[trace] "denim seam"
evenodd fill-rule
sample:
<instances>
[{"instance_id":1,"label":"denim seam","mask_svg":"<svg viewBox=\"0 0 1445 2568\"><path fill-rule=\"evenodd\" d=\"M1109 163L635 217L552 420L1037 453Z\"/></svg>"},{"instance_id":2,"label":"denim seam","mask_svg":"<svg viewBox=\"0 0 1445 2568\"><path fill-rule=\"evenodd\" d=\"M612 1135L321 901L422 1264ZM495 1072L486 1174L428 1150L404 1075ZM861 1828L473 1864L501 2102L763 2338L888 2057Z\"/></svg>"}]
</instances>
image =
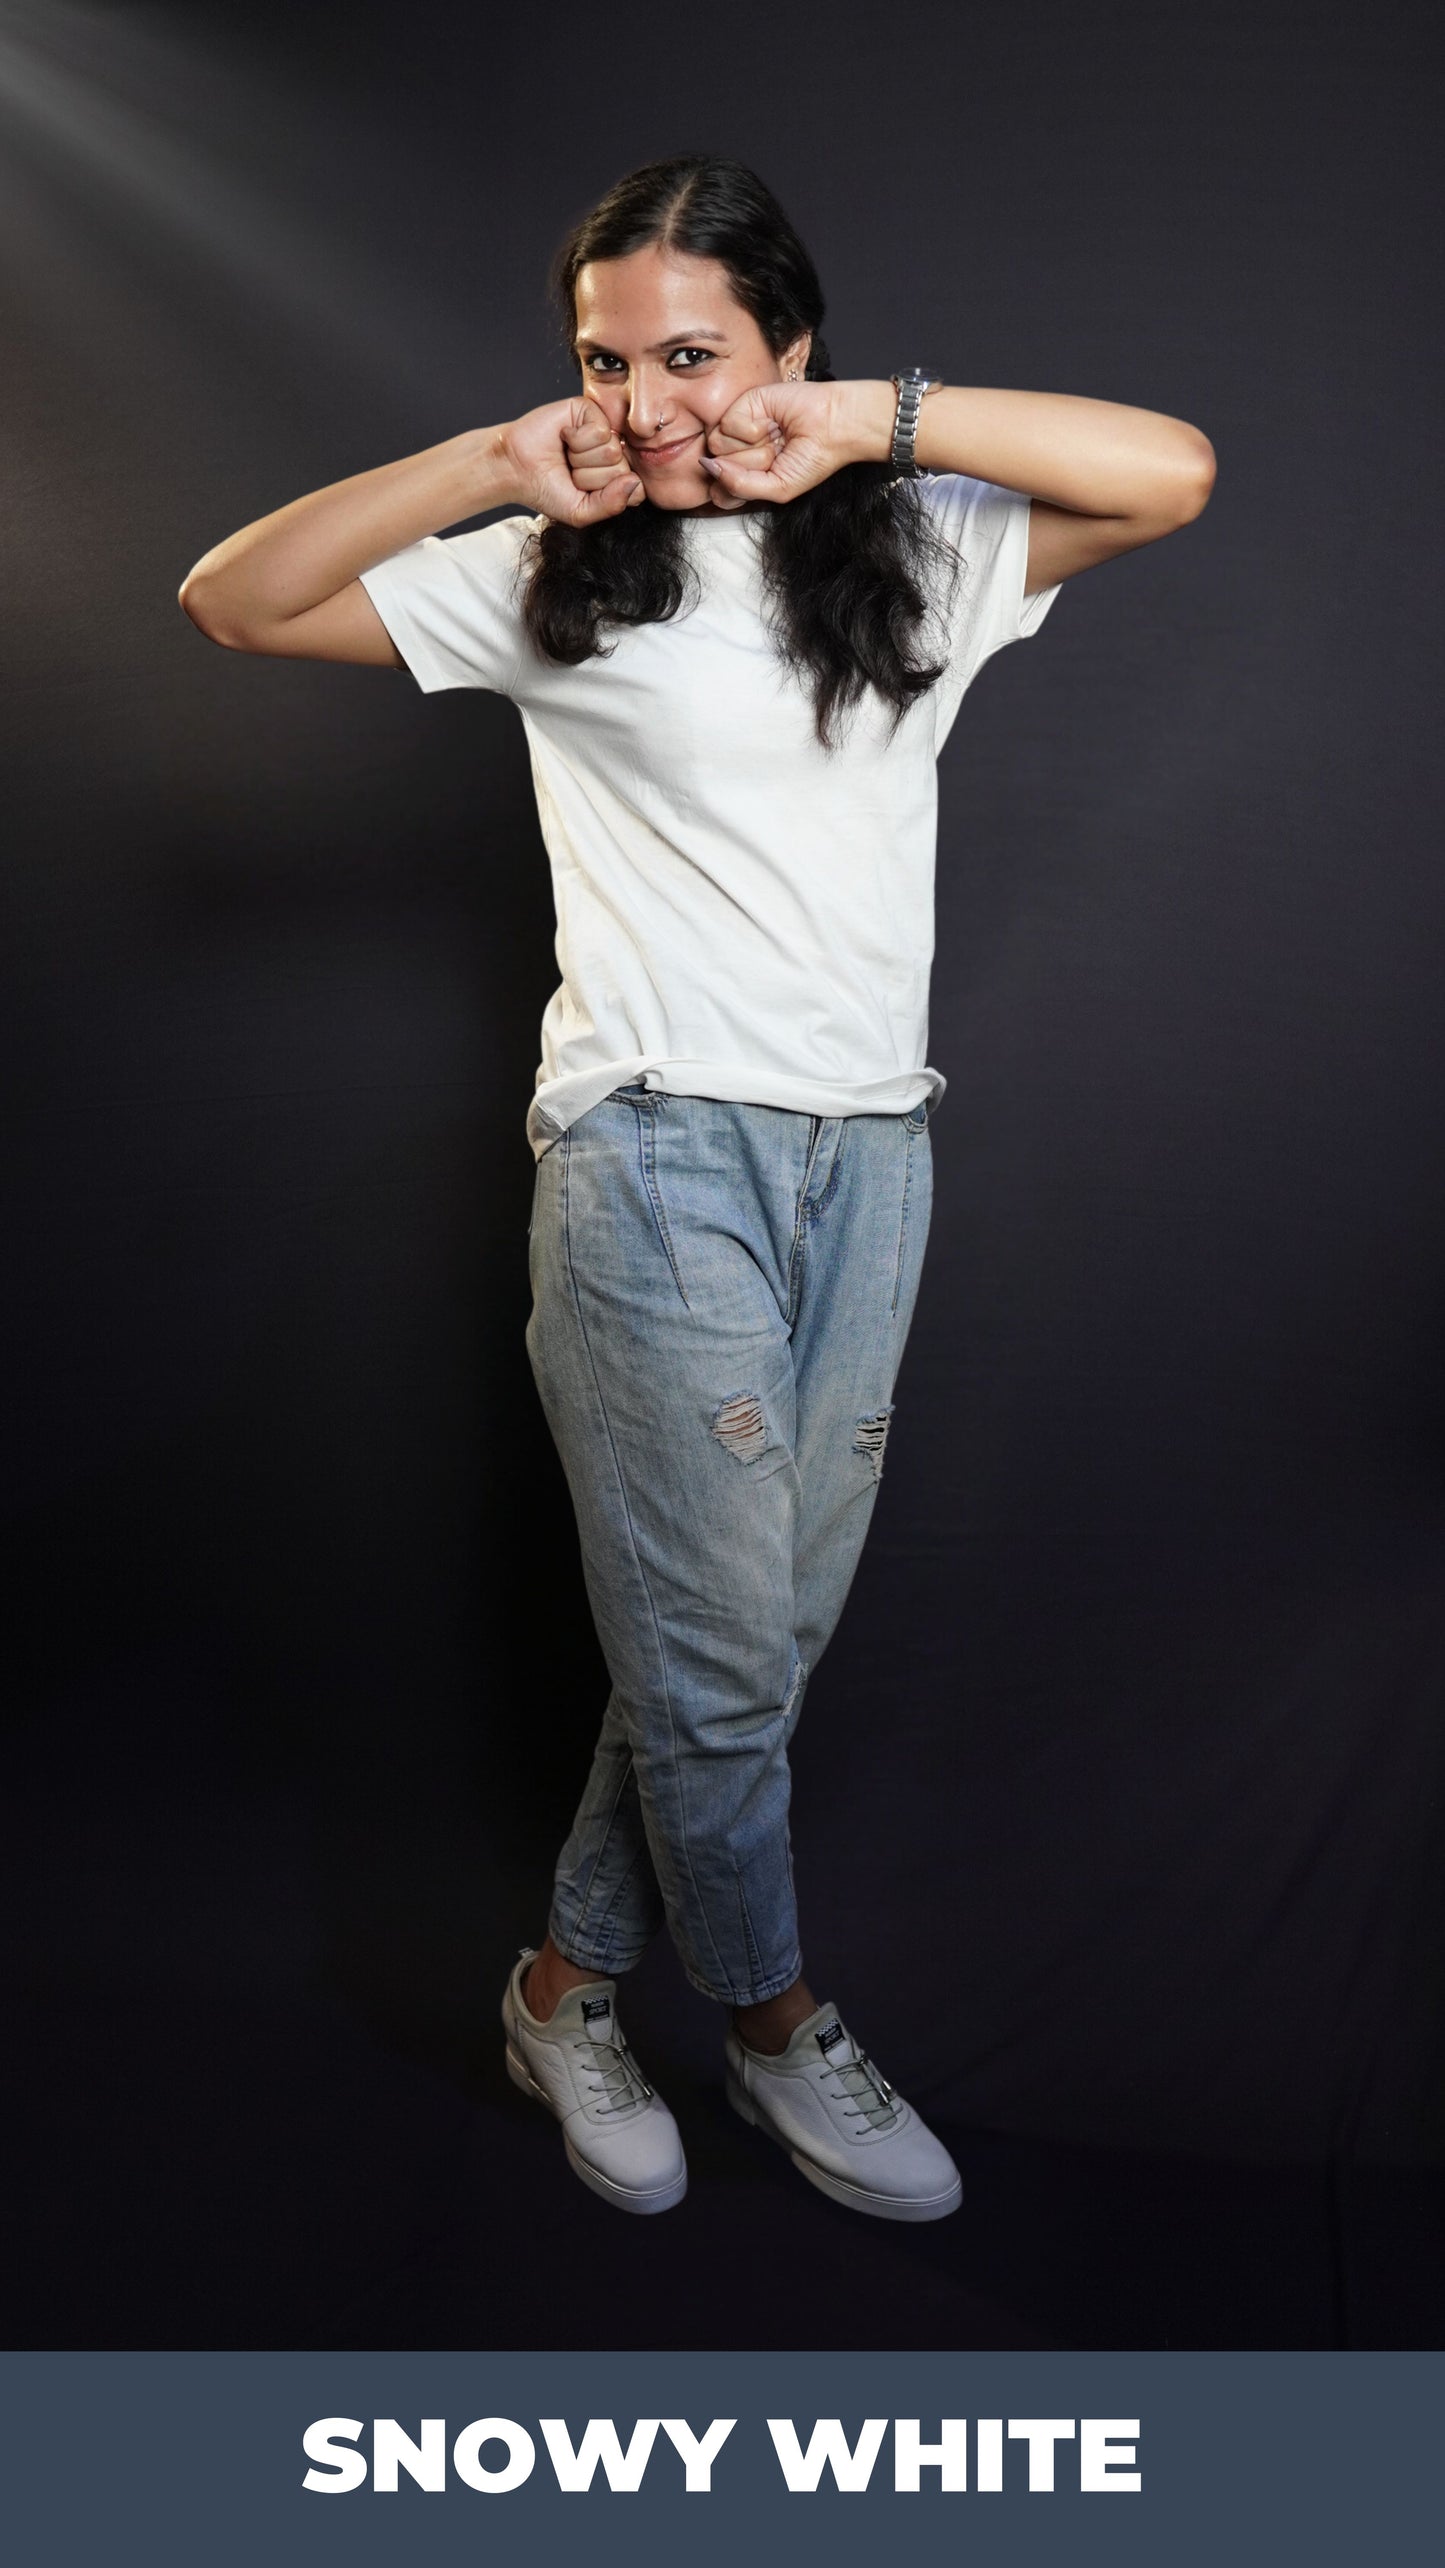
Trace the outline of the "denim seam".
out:
<instances>
[{"instance_id":1,"label":"denim seam","mask_svg":"<svg viewBox=\"0 0 1445 2568\"><path fill-rule=\"evenodd\" d=\"M570 1226L570 1154L563 1167L563 1233L568 1277L580 1333L612 1459L634 1564L651 1620L658 1655L670 1737L673 1771L677 1781L677 1811L684 1863L694 1892L697 1886L688 1843L686 1808L678 1749L678 1727L672 1697L666 1652L656 1606L642 1563L626 1485L586 1325L573 1259ZM721 1958L714 1945L714 1959L721 1969Z\"/></svg>"},{"instance_id":2,"label":"denim seam","mask_svg":"<svg viewBox=\"0 0 1445 2568\"><path fill-rule=\"evenodd\" d=\"M761 1985L762 1959L747 1900L745 1882L741 1871L735 1868L739 1906L754 1987ZM787 1682L779 1711L786 1760L789 1716L807 1672L794 1636ZM790 1831L784 1811L784 1846L791 1892L796 1903L796 1888L793 1871ZM733 1998L732 2003L766 2002L762 1999L750 2001ZM790 1979L780 1983L784 1988L792 1984ZM768 1994L776 1993L769 1987Z\"/></svg>"},{"instance_id":3,"label":"denim seam","mask_svg":"<svg viewBox=\"0 0 1445 2568\"><path fill-rule=\"evenodd\" d=\"M913 1163L914 1134L905 1121L905 1130L907 1134L903 1193L893 1291L890 1309L891 1316L896 1316L902 1281Z\"/></svg>"},{"instance_id":4,"label":"denim seam","mask_svg":"<svg viewBox=\"0 0 1445 2568\"><path fill-rule=\"evenodd\" d=\"M761 1971L761 1956L747 1900L743 1873L735 1866L734 1873L743 1939L748 1958L749 1976L755 1979Z\"/></svg>"},{"instance_id":5,"label":"denim seam","mask_svg":"<svg viewBox=\"0 0 1445 2568\"><path fill-rule=\"evenodd\" d=\"M598 1935L604 1951L610 1951L617 1913L623 1898L647 1853L645 1844L634 1848L633 1854L599 1922Z\"/></svg>"},{"instance_id":6,"label":"denim seam","mask_svg":"<svg viewBox=\"0 0 1445 2568\"><path fill-rule=\"evenodd\" d=\"M589 1910L597 1875L613 1834L621 1801L629 1781L634 1780L630 1754L606 1814L598 1845L577 1910L576 1929L579 1936L587 1931ZM601 1923L604 1928L618 1894L615 1893L603 1915Z\"/></svg>"},{"instance_id":7,"label":"denim seam","mask_svg":"<svg viewBox=\"0 0 1445 2568\"><path fill-rule=\"evenodd\" d=\"M585 1912L579 1916L575 1929L560 1936L553 1932L553 1940L565 1957L574 1961L578 1967L591 1967L610 1972L617 1968L611 1959L613 1929L617 1910L646 1853L646 1845L636 1848L620 1881L595 1927L586 1928ZM575 1950L569 1952L568 1947L584 1945L589 1947L584 1963ZM634 1966L630 1960L619 1967L626 1969Z\"/></svg>"}]
</instances>

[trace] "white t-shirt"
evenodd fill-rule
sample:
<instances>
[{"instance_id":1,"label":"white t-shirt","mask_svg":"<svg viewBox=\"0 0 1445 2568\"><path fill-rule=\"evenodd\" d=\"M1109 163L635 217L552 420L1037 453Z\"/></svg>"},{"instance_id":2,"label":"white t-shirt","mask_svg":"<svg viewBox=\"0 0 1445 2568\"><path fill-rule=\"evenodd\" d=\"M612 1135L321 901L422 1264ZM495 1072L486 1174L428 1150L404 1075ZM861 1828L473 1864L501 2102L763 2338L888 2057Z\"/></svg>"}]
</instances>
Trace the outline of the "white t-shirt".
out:
<instances>
[{"instance_id":1,"label":"white t-shirt","mask_svg":"<svg viewBox=\"0 0 1445 2568\"><path fill-rule=\"evenodd\" d=\"M816 738L810 693L782 664L764 619L755 515L720 513L686 520L698 596L673 619L606 635L607 653L570 668L545 662L530 646L520 616L521 546L542 519L518 515L452 538L427 537L364 573L364 584L401 656L423 691L475 686L510 696L522 713L554 889L561 984L546 1008L528 1135L537 1156L620 1083L830 1115L907 1111L942 1096L945 1080L926 1060L933 937L937 756L967 688L994 650L1037 632L1058 588L1024 596L1030 505L1027 495L958 475L932 475L918 487L963 565L941 634L947 670L889 737L889 711L870 690L829 751Z\"/></svg>"}]
</instances>

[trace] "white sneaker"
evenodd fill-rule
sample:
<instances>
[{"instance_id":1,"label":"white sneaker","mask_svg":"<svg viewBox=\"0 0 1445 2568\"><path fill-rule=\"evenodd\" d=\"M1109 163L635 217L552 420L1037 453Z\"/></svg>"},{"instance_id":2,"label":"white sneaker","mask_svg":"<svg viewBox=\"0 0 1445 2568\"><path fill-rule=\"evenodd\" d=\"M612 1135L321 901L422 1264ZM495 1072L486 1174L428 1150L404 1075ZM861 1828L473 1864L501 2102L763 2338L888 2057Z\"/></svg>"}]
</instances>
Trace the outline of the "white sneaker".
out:
<instances>
[{"instance_id":1,"label":"white sneaker","mask_svg":"<svg viewBox=\"0 0 1445 2568\"><path fill-rule=\"evenodd\" d=\"M659 2213L679 2202L687 2190L687 2172L680 2136L672 2113L645 2080L615 2020L615 1982L605 1977L568 1991L545 2024L528 2013L519 1990L535 1951L524 1947L511 1974L502 2004L507 2070L513 2083L545 2105L562 2122L566 2157L584 2184L620 2209L639 2214Z\"/></svg>"},{"instance_id":2,"label":"white sneaker","mask_svg":"<svg viewBox=\"0 0 1445 2568\"><path fill-rule=\"evenodd\" d=\"M765 2055L749 2049L731 2028L726 2041L726 2092L735 2110L788 2151L794 2164L811 2183L837 2201L862 2212L899 2221L921 2222L943 2217L960 2207L962 2178L948 2151L859 2049L831 2006L822 2006L795 2030L783 2054Z\"/></svg>"}]
</instances>

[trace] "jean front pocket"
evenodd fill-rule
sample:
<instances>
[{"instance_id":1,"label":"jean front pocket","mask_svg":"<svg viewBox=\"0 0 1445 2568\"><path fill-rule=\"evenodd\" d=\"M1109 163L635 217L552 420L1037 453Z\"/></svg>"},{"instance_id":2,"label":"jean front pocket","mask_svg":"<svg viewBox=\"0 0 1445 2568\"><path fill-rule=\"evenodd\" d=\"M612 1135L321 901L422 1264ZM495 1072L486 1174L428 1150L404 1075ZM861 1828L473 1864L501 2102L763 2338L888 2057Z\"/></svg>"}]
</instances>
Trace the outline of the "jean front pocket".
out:
<instances>
[{"instance_id":1,"label":"jean front pocket","mask_svg":"<svg viewBox=\"0 0 1445 2568\"><path fill-rule=\"evenodd\" d=\"M900 1118L904 1136L902 1192L891 1313L896 1318L904 1294L905 1276L909 1268L910 1233L916 1233L921 1222L925 1236L931 1207L931 1140L926 1128L926 1108L921 1123L908 1114ZM916 1278L916 1267L908 1298L910 1302Z\"/></svg>"},{"instance_id":2,"label":"jean front pocket","mask_svg":"<svg viewBox=\"0 0 1445 2568\"><path fill-rule=\"evenodd\" d=\"M618 1101L631 1109L636 1123L641 1175L653 1215L658 1237L679 1295L686 1306L691 1307L680 1270L664 1202L658 1171L657 1134L659 1119L665 1107L665 1093L648 1091L640 1081L635 1087L612 1092Z\"/></svg>"}]
</instances>

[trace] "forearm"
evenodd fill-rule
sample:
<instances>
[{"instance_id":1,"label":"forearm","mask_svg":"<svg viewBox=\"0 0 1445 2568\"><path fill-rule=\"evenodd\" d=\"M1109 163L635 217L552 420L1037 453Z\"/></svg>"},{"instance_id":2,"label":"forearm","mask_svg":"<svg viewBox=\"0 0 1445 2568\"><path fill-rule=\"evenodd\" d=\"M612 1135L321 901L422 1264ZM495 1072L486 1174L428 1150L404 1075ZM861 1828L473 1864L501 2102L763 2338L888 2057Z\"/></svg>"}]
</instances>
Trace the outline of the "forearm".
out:
<instances>
[{"instance_id":1,"label":"forearm","mask_svg":"<svg viewBox=\"0 0 1445 2568\"><path fill-rule=\"evenodd\" d=\"M1163 414L1081 396L945 386L923 399L916 441L916 461L925 470L970 475L1088 515L1145 519L1191 514L1190 501L1201 506L1214 474L1211 443L1194 426ZM898 398L891 381L839 387L850 397L848 427L860 459L887 460Z\"/></svg>"},{"instance_id":2,"label":"forearm","mask_svg":"<svg viewBox=\"0 0 1445 2568\"><path fill-rule=\"evenodd\" d=\"M181 587L180 602L195 622L221 639L264 633L333 597L373 565L424 536L518 497L516 470L508 455L503 428L468 431L429 449L312 492L229 536L199 560Z\"/></svg>"}]
</instances>

